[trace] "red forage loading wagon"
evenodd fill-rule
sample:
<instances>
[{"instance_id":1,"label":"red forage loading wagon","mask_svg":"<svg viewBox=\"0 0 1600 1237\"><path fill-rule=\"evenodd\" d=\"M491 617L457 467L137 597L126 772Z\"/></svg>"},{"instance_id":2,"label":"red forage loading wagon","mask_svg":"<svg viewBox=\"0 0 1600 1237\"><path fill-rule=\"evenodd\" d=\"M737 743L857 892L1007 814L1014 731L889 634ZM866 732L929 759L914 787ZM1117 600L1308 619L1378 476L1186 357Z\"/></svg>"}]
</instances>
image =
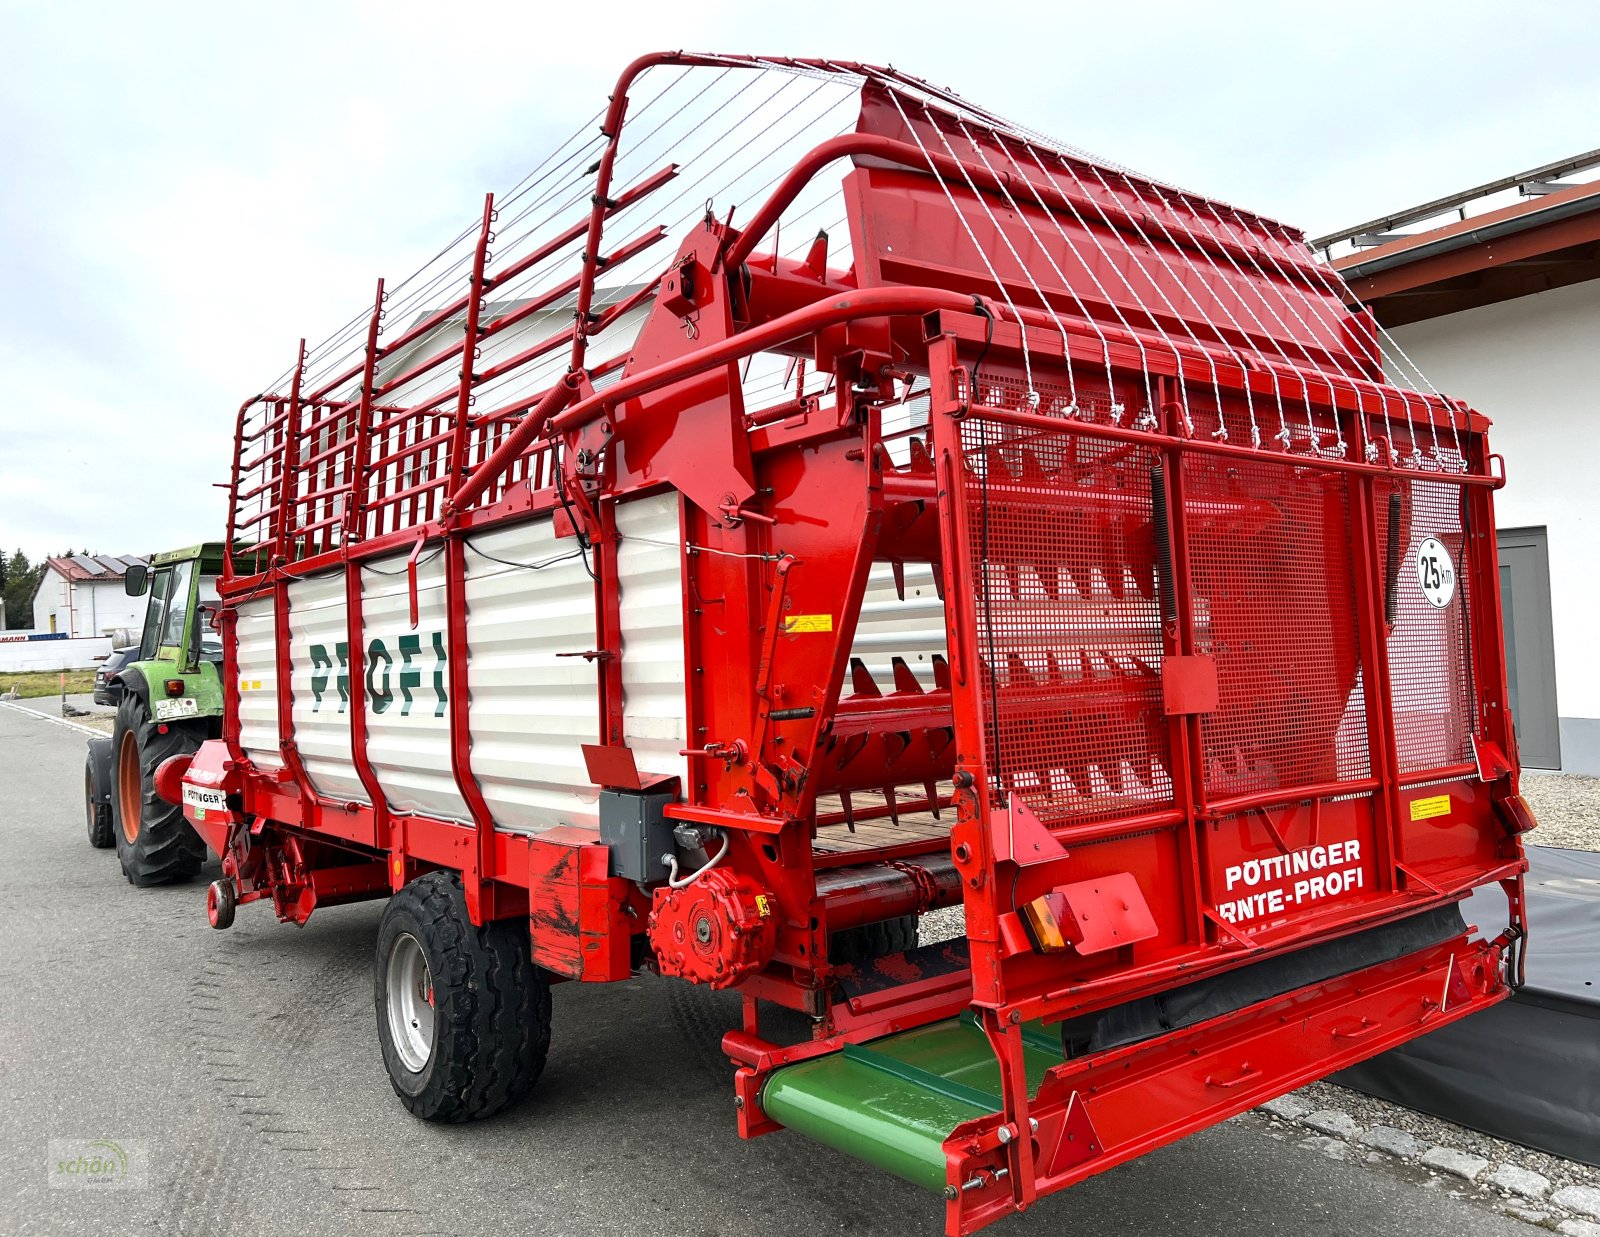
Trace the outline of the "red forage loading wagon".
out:
<instances>
[{"instance_id":1,"label":"red forage loading wagon","mask_svg":"<svg viewBox=\"0 0 1600 1237\"><path fill-rule=\"evenodd\" d=\"M1426 387L1394 385L1410 366L1292 229L1090 158L892 69L819 61L667 53L630 65L603 112L426 268L240 409L219 626L225 641L226 722L185 768L186 814L225 864L210 901L219 927L254 898L301 923L320 905L390 895L377 953L379 1034L395 1090L419 1117L454 1121L500 1109L533 1086L548 1044L551 981L612 982L646 970L743 994L743 1027L726 1035L743 1135L791 1127L943 1193L949 1233L967 1233L1050 1192L1499 1000L1518 979L1524 829L1502 656L1492 496L1501 479L1480 415ZM1456 905L1490 881L1508 891L1510 926L1468 927ZM918 916L962 906L966 934L918 945ZM770 1005L809 1015L809 1039L773 1033Z\"/></svg>"}]
</instances>

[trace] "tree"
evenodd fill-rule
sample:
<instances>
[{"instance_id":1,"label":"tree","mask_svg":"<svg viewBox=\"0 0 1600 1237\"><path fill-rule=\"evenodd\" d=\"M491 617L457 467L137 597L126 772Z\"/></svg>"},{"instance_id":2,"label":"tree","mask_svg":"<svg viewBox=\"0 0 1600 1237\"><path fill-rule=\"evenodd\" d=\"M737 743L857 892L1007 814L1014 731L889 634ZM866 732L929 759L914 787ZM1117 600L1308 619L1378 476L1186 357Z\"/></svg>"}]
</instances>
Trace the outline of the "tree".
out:
<instances>
[{"instance_id":1,"label":"tree","mask_svg":"<svg viewBox=\"0 0 1600 1237\"><path fill-rule=\"evenodd\" d=\"M0 586L3 591L6 626L13 628L27 628L32 626L32 599L47 564L32 565L20 547L5 561L3 582Z\"/></svg>"}]
</instances>

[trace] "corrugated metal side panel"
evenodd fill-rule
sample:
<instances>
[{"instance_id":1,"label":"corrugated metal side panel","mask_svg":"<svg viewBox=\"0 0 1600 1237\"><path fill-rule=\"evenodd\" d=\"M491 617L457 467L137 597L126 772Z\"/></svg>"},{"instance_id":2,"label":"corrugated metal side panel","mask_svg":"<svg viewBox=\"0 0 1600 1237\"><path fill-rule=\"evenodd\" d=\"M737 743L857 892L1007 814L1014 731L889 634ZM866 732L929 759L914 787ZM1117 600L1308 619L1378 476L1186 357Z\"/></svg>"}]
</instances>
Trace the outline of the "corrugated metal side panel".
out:
<instances>
[{"instance_id":1,"label":"corrugated metal side panel","mask_svg":"<svg viewBox=\"0 0 1600 1237\"><path fill-rule=\"evenodd\" d=\"M240 693L240 743L256 766L265 770L281 768L283 764L279 743L274 628L275 597L264 596L241 603L237 612L238 665Z\"/></svg>"},{"instance_id":2,"label":"corrugated metal side panel","mask_svg":"<svg viewBox=\"0 0 1600 1237\"><path fill-rule=\"evenodd\" d=\"M349 711L347 615L343 572L300 580L289 585L294 738L308 777L319 794L340 800L365 802L369 800L353 767Z\"/></svg>"},{"instance_id":3,"label":"corrugated metal side panel","mask_svg":"<svg viewBox=\"0 0 1600 1237\"><path fill-rule=\"evenodd\" d=\"M598 790L589 782L580 745L598 741L598 664L573 655L596 647L595 592L574 538L556 539L550 518L542 518L476 536L468 542L466 586L473 769L498 827L511 831L535 833L562 823L595 824Z\"/></svg>"},{"instance_id":4,"label":"corrugated metal side panel","mask_svg":"<svg viewBox=\"0 0 1600 1237\"><path fill-rule=\"evenodd\" d=\"M688 746L682 564L682 536L679 494L671 492L617 504L616 523L621 540L618 552L619 600L622 653L624 735L641 772L677 776L687 789L687 759L678 753Z\"/></svg>"},{"instance_id":5,"label":"corrugated metal side panel","mask_svg":"<svg viewBox=\"0 0 1600 1237\"><path fill-rule=\"evenodd\" d=\"M891 564L876 564L871 568L851 651L852 657L862 659L883 691L893 691L892 657L901 656L926 690L934 686L932 657L946 653L945 610L934 583L934 566L909 562L905 567L905 599L898 598Z\"/></svg>"},{"instance_id":6,"label":"corrugated metal side panel","mask_svg":"<svg viewBox=\"0 0 1600 1237\"><path fill-rule=\"evenodd\" d=\"M423 813L449 820L468 822L471 816L456 787L450 761L450 737L445 656L447 626L442 552L435 546L418 561L418 625L410 623L407 553L372 561L362 567L363 631L366 642L366 674L368 753L377 781L394 811Z\"/></svg>"}]
</instances>

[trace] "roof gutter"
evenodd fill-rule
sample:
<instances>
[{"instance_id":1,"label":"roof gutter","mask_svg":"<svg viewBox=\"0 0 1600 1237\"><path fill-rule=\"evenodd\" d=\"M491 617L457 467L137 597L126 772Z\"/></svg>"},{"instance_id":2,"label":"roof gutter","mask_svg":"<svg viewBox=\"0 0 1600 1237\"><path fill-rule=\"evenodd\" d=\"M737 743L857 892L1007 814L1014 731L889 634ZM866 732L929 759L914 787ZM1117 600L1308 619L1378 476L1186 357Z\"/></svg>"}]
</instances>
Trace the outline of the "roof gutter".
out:
<instances>
[{"instance_id":1,"label":"roof gutter","mask_svg":"<svg viewBox=\"0 0 1600 1237\"><path fill-rule=\"evenodd\" d=\"M1335 268L1344 279L1349 282L1468 247L1489 242L1536 228L1600 210L1600 194L1589 194L1579 197L1422 243L1375 256L1365 261L1347 264L1335 263Z\"/></svg>"}]
</instances>

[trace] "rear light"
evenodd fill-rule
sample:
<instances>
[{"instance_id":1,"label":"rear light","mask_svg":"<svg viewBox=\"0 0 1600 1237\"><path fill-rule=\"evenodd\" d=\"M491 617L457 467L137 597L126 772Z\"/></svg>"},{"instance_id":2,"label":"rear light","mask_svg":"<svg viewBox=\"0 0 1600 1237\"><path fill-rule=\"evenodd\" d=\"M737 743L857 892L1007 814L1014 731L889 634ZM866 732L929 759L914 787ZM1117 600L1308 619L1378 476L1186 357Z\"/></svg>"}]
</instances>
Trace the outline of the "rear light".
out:
<instances>
[{"instance_id":1,"label":"rear light","mask_svg":"<svg viewBox=\"0 0 1600 1237\"><path fill-rule=\"evenodd\" d=\"M183 695L185 685L183 679L169 679L165 681L165 688L166 694L170 697L178 697Z\"/></svg>"},{"instance_id":2,"label":"rear light","mask_svg":"<svg viewBox=\"0 0 1600 1237\"><path fill-rule=\"evenodd\" d=\"M1499 809L1499 816L1502 824L1512 835L1519 835L1529 832L1538 826L1539 822L1524 798L1519 795L1509 795L1495 801Z\"/></svg>"},{"instance_id":3,"label":"rear light","mask_svg":"<svg viewBox=\"0 0 1600 1237\"><path fill-rule=\"evenodd\" d=\"M1045 953L1062 952L1072 947L1061 924L1066 917L1065 899L1060 893L1052 891L1019 908L1021 920L1030 945L1036 952Z\"/></svg>"}]
</instances>

